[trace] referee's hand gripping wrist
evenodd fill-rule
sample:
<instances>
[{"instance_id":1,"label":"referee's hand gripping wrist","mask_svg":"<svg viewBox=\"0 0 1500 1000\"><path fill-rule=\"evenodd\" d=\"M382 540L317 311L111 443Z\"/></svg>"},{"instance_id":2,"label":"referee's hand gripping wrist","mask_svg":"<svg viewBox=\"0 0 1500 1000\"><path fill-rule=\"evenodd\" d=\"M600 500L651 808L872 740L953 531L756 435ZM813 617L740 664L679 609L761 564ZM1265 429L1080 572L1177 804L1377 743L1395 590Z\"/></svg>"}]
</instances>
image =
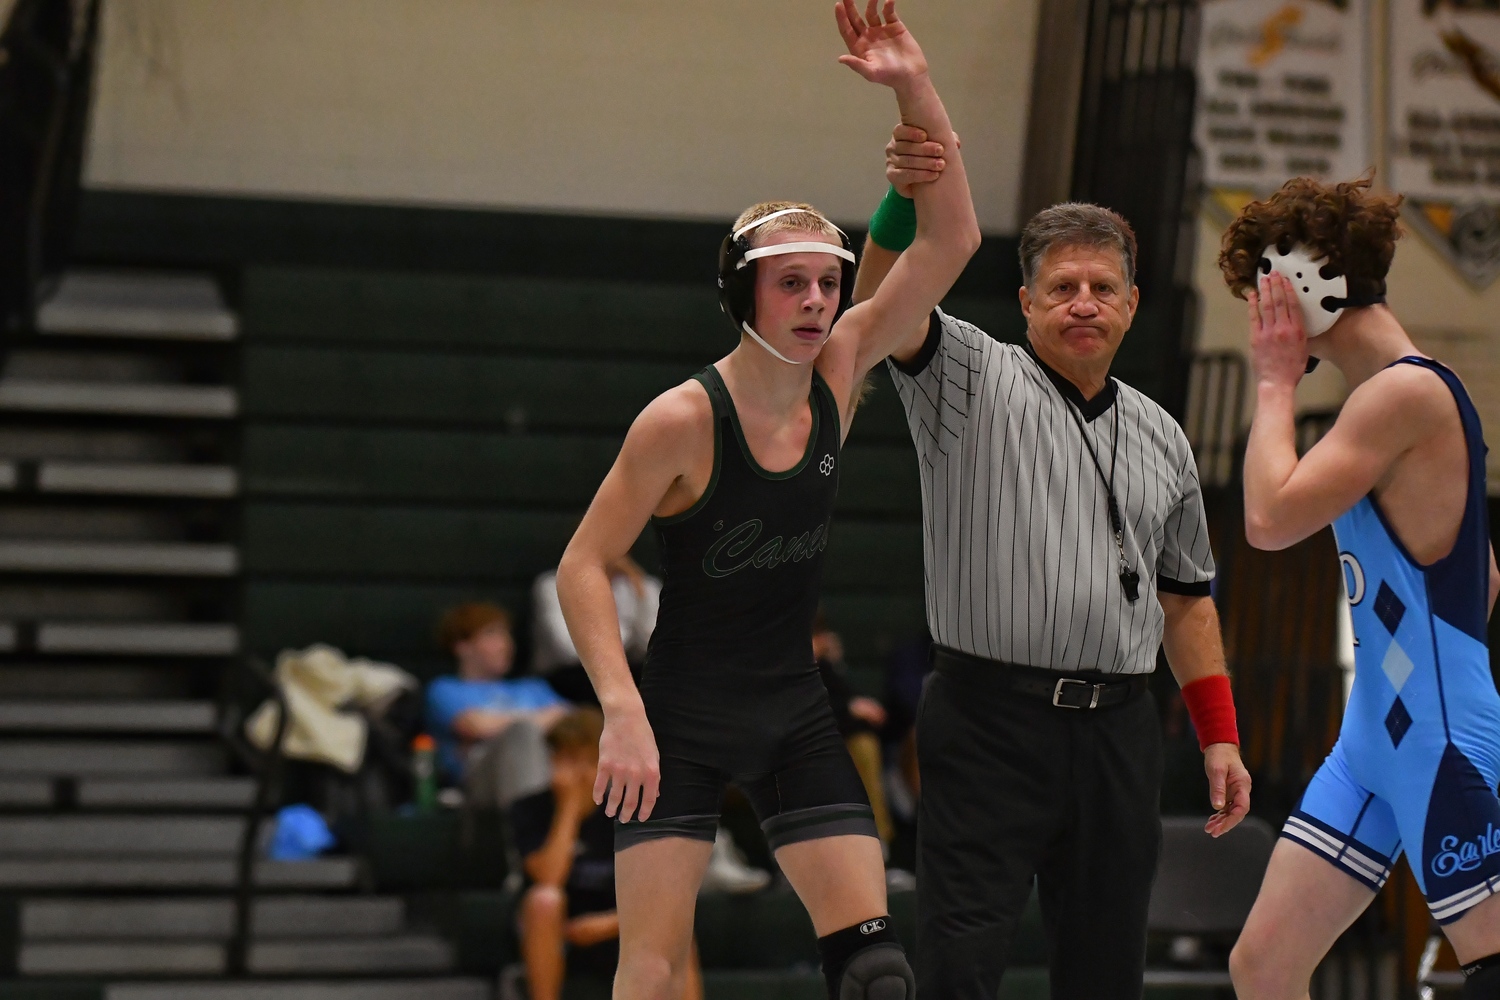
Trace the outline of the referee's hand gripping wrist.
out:
<instances>
[{"instance_id":1,"label":"referee's hand gripping wrist","mask_svg":"<svg viewBox=\"0 0 1500 1000\"><path fill-rule=\"evenodd\" d=\"M642 703L637 695L634 708L618 708L605 711L605 723L600 742L600 755L597 775L593 789L594 802L605 806L606 815L627 823L633 818L642 822L650 817L659 793L660 773L658 749Z\"/></svg>"}]
</instances>

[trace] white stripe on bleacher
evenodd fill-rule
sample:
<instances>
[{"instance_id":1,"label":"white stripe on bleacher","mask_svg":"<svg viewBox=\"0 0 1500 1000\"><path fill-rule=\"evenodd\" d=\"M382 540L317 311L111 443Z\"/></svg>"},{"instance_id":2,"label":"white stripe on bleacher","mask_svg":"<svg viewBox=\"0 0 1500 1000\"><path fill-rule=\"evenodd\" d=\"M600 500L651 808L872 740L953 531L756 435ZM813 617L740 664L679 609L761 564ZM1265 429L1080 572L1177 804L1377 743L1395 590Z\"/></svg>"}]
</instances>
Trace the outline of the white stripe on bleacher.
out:
<instances>
[{"instance_id":1,"label":"white stripe on bleacher","mask_svg":"<svg viewBox=\"0 0 1500 1000\"><path fill-rule=\"evenodd\" d=\"M239 410L236 390L228 387L3 379L0 383L0 409L34 412L103 414L114 415L214 419L233 418Z\"/></svg>"},{"instance_id":2,"label":"white stripe on bleacher","mask_svg":"<svg viewBox=\"0 0 1500 1000\"><path fill-rule=\"evenodd\" d=\"M18 475L16 462L0 462L0 490L10 491L16 489L18 485Z\"/></svg>"},{"instance_id":3,"label":"white stripe on bleacher","mask_svg":"<svg viewBox=\"0 0 1500 1000\"><path fill-rule=\"evenodd\" d=\"M205 576L231 576L238 570L238 553L234 546L208 543L122 543L59 541L26 541L0 540L0 571L47 573L82 573Z\"/></svg>"},{"instance_id":4,"label":"white stripe on bleacher","mask_svg":"<svg viewBox=\"0 0 1500 1000\"><path fill-rule=\"evenodd\" d=\"M238 471L231 466L207 465L46 461L39 467L37 487L42 492L122 494L160 496L211 497L232 497L238 493Z\"/></svg>"}]
</instances>

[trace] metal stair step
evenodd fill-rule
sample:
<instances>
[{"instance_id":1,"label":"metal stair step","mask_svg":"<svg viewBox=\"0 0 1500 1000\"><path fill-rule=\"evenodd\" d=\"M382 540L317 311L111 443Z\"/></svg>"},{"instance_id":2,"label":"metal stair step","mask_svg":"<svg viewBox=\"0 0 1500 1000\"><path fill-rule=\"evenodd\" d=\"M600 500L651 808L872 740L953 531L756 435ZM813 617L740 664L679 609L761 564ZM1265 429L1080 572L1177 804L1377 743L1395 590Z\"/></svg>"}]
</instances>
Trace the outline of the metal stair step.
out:
<instances>
[{"instance_id":1,"label":"metal stair step","mask_svg":"<svg viewBox=\"0 0 1500 1000\"><path fill-rule=\"evenodd\" d=\"M189 742L98 740L0 740L0 776L12 777L25 776L56 777L87 776L196 776L201 777L221 774L226 767L223 747L204 741Z\"/></svg>"},{"instance_id":2,"label":"metal stair step","mask_svg":"<svg viewBox=\"0 0 1500 1000\"><path fill-rule=\"evenodd\" d=\"M296 861L264 861L258 864L256 872L256 884L264 889L285 890L334 890L351 888L357 883L361 867L356 859L348 857L328 857Z\"/></svg>"},{"instance_id":3,"label":"metal stair step","mask_svg":"<svg viewBox=\"0 0 1500 1000\"><path fill-rule=\"evenodd\" d=\"M231 466L151 463L115 463L48 460L40 463L37 470L36 489L43 493L62 493L207 498L228 498L237 495L239 488L238 471Z\"/></svg>"},{"instance_id":4,"label":"metal stair step","mask_svg":"<svg viewBox=\"0 0 1500 1000\"><path fill-rule=\"evenodd\" d=\"M103 1000L494 1000L490 982L471 978L440 978L442 979L320 981L230 982L113 983L106 986Z\"/></svg>"},{"instance_id":5,"label":"metal stair step","mask_svg":"<svg viewBox=\"0 0 1500 1000\"><path fill-rule=\"evenodd\" d=\"M182 664L169 662L154 664L125 665L104 663L44 662L33 661L25 663L9 663L0 668L0 699L38 699L159 700L187 698L191 689L191 676Z\"/></svg>"},{"instance_id":6,"label":"metal stair step","mask_svg":"<svg viewBox=\"0 0 1500 1000\"><path fill-rule=\"evenodd\" d=\"M188 810L233 811L247 809L254 803L255 781L250 778L168 778L116 779L82 779L77 782L67 804L81 810ZM0 809L36 810L62 807L63 803L53 782L45 779L0 779Z\"/></svg>"},{"instance_id":7,"label":"metal stair step","mask_svg":"<svg viewBox=\"0 0 1500 1000\"><path fill-rule=\"evenodd\" d=\"M24 899L20 909L20 932L25 941L225 940L233 933L234 900L227 898L181 898L129 899L105 897L99 898ZM397 897L294 895L256 899L251 923L255 936L268 938L370 936L386 936L400 933L405 921L405 902Z\"/></svg>"},{"instance_id":8,"label":"metal stair step","mask_svg":"<svg viewBox=\"0 0 1500 1000\"><path fill-rule=\"evenodd\" d=\"M79 573L180 576L231 576L237 572L239 561L236 547L219 543L115 542L0 539L0 571L39 573Z\"/></svg>"},{"instance_id":9,"label":"metal stair step","mask_svg":"<svg viewBox=\"0 0 1500 1000\"><path fill-rule=\"evenodd\" d=\"M211 701L121 701L0 700L0 731L65 732L86 732L207 734L215 732L217 709Z\"/></svg>"},{"instance_id":10,"label":"metal stair step","mask_svg":"<svg viewBox=\"0 0 1500 1000\"><path fill-rule=\"evenodd\" d=\"M453 947L441 938L425 935L401 935L390 937L324 941L316 940L255 942L249 947L248 971L262 975L408 974L452 972L454 957ZM26 943L19 949L18 966L23 975L195 975L223 973L226 963L226 947L218 942L144 941L118 942L83 941Z\"/></svg>"},{"instance_id":11,"label":"metal stair step","mask_svg":"<svg viewBox=\"0 0 1500 1000\"><path fill-rule=\"evenodd\" d=\"M219 778L114 779L100 778L80 780L77 786L77 806L83 809L150 809L229 810L248 809L254 802L256 784L253 778L223 777Z\"/></svg>"},{"instance_id":12,"label":"metal stair step","mask_svg":"<svg viewBox=\"0 0 1500 1000\"><path fill-rule=\"evenodd\" d=\"M38 309L37 325L40 332L52 334L85 334L111 336L216 341L234 340L238 332L237 317L225 308L217 286L211 278L198 275L163 275L100 271L74 271L64 275L54 295Z\"/></svg>"},{"instance_id":13,"label":"metal stair step","mask_svg":"<svg viewBox=\"0 0 1500 1000\"><path fill-rule=\"evenodd\" d=\"M133 383L5 378L0 380L0 410L34 412L191 419L229 419L237 415L239 407L238 395L235 389L223 386L201 386L166 383Z\"/></svg>"},{"instance_id":14,"label":"metal stair step","mask_svg":"<svg viewBox=\"0 0 1500 1000\"><path fill-rule=\"evenodd\" d=\"M56 859L0 860L0 890L142 890L165 891L177 890L232 889L236 883L236 863L232 858L184 859L144 859L72 858ZM285 891L322 891L345 890L355 886L359 877L359 862L346 856L291 862L267 861L257 864L256 883L262 890Z\"/></svg>"},{"instance_id":15,"label":"metal stair step","mask_svg":"<svg viewBox=\"0 0 1500 1000\"><path fill-rule=\"evenodd\" d=\"M389 937L321 940L304 938L297 940L255 942L250 949L248 967L252 973L266 975L367 974L401 974L447 972L453 969L455 958L453 946L440 937L420 934L403 934Z\"/></svg>"},{"instance_id":16,"label":"metal stair step","mask_svg":"<svg viewBox=\"0 0 1500 1000\"><path fill-rule=\"evenodd\" d=\"M0 817L0 859L10 861L22 857L64 858L70 856L122 858L183 855L230 856L238 850L246 821L239 817L171 816L100 816L54 815L44 816Z\"/></svg>"},{"instance_id":17,"label":"metal stair step","mask_svg":"<svg viewBox=\"0 0 1500 1000\"><path fill-rule=\"evenodd\" d=\"M405 925L406 912L405 901L397 897L362 896L354 897L322 896L286 896L256 900L252 927L256 936L272 938L394 935Z\"/></svg>"},{"instance_id":18,"label":"metal stair step","mask_svg":"<svg viewBox=\"0 0 1500 1000\"><path fill-rule=\"evenodd\" d=\"M217 657L233 655L239 649L239 633L236 625L224 623L125 622L48 622L38 625L36 644L37 652L50 654L152 655L163 656ZM14 645L14 633L12 629L11 649ZM8 648L0 640L0 649Z\"/></svg>"},{"instance_id":19,"label":"metal stair step","mask_svg":"<svg viewBox=\"0 0 1500 1000\"><path fill-rule=\"evenodd\" d=\"M54 791L52 782L44 779L34 779L30 780L5 778L0 780L0 808L48 808L54 805Z\"/></svg>"},{"instance_id":20,"label":"metal stair step","mask_svg":"<svg viewBox=\"0 0 1500 1000\"><path fill-rule=\"evenodd\" d=\"M18 972L30 976L57 975L88 976L179 975L221 975L226 968L226 947L220 943L134 941L127 943L105 942L68 942L26 943L20 947L17 960Z\"/></svg>"}]
</instances>

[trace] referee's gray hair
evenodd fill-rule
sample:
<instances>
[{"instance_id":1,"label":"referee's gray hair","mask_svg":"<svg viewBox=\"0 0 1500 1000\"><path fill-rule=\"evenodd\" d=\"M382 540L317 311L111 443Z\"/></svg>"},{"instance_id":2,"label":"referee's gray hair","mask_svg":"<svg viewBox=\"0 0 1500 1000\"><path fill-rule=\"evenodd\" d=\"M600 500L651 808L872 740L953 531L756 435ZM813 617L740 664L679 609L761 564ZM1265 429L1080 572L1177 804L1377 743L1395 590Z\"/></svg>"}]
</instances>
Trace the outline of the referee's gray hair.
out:
<instances>
[{"instance_id":1,"label":"referee's gray hair","mask_svg":"<svg viewBox=\"0 0 1500 1000\"><path fill-rule=\"evenodd\" d=\"M1019 255L1025 286L1031 288L1045 254L1056 245L1116 250L1122 258L1127 288L1134 284L1137 246L1135 234L1125 218L1112 210L1091 203L1068 202L1051 206L1037 213L1026 224L1020 236Z\"/></svg>"}]
</instances>

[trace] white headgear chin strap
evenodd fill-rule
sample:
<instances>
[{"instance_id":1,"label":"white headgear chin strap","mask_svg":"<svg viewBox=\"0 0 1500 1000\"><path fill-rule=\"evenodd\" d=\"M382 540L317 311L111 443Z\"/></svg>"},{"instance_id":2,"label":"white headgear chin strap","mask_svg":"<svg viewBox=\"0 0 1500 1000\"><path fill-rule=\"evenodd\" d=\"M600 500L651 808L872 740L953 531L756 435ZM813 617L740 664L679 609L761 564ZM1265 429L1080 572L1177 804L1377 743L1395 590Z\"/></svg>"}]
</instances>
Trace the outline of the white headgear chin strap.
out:
<instances>
[{"instance_id":1,"label":"white headgear chin strap","mask_svg":"<svg viewBox=\"0 0 1500 1000\"><path fill-rule=\"evenodd\" d=\"M743 268L751 261L765 257L804 252L817 252L833 254L852 263L856 261L854 254L849 250L818 241L781 244L753 249L747 252L737 265L735 269ZM735 231L734 238L738 239L747 232L775 218L793 214L811 214L821 218L817 213L801 208L789 208L770 213ZM783 355L773 347L746 322L742 322L742 329L758 344L774 357L788 364L799 365L813 363L795 361ZM824 219L831 226L843 235L843 231Z\"/></svg>"},{"instance_id":2,"label":"white headgear chin strap","mask_svg":"<svg viewBox=\"0 0 1500 1000\"><path fill-rule=\"evenodd\" d=\"M799 362L786 357L773 347L764 339L746 322L742 322L742 329L758 344L774 357L786 363L793 365L799 365L811 363L811 361Z\"/></svg>"}]
</instances>

